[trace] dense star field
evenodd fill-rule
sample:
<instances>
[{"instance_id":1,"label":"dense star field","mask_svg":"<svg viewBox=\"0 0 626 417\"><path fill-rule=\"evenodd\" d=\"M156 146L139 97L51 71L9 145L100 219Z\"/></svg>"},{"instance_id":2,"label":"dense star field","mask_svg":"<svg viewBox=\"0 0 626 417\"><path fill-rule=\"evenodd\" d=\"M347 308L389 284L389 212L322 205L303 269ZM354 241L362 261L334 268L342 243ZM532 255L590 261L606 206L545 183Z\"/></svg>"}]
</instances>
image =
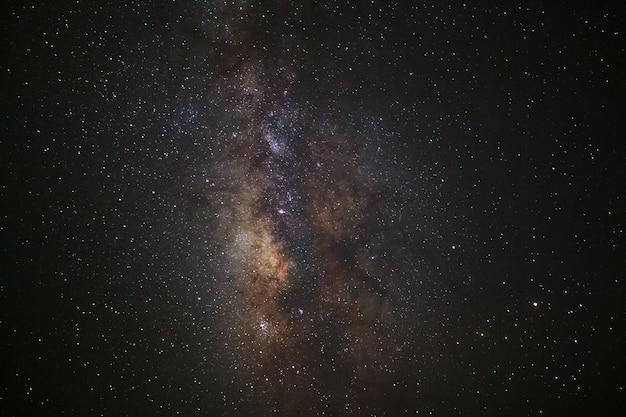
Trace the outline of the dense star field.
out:
<instances>
[{"instance_id":1,"label":"dense star field","mask_svg":"<svg viewBox=\"0 0 626 417\"><path fill-rule=\"evenodd\" d=\"M182 1L12 3L1 16L1 114L0 414L10 416L401 416L405 415L468 416L594 415L610 409L626 412L625 221L626 136L625 19L619 8L561 5L377 1Z\"/></svg>"}]
</instances>

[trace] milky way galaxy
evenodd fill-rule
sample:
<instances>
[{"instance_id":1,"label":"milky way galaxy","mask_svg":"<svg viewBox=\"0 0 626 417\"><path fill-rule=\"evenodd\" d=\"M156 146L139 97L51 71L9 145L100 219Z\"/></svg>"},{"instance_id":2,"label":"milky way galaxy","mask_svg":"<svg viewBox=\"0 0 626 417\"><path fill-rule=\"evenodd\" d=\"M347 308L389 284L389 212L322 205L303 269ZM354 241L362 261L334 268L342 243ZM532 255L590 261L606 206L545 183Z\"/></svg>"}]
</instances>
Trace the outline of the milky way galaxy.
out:
<instances>
[{"instance_id":1,"label":"milky way galaxy","mask_svg":"<svg viewBox=\"0 0 626 417\"><path fill-rule=\"evenodd\" d=\"M403 305L393 281L399 279L382 247L386 240L394 239L393 231L387 227L384 199L389 187L388 180L373 177L384 174L373 163L369 154L373 136L379 134L374 125L361 126L359 132L339 132L334 119L306 120L307 109L290 97L294 76L283 79L278 73L281 84L270 88L262 83L263 62L245 63L232 77L246 79L241 89L232 92L236 106L231 110L236 121L232 131L225 132L223 153L213 175L228 187L228 202L218 207L220 232L223 236L230 281L228 288L222 288L222 303L228 305L222 331L228 343L223 354L230 359L238 382L250 388L246 395L278 412L299 413L304 403L312 414L323 412L332 398L338 396L344 401L357 401L367 388L388 380L396 367L400 349L394 334L401 323L394 315ZM344 122L352 116L344 114L339 116Z\"/></svg>"}]
</instances>

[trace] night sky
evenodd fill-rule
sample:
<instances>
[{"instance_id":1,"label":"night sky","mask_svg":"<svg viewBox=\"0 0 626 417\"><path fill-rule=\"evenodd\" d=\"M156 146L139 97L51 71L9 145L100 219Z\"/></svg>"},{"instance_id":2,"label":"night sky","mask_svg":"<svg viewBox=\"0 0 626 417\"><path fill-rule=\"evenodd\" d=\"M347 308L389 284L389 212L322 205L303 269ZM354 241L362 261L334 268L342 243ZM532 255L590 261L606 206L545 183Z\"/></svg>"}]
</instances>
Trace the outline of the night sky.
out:
<instances>
[{"instance_id":1,"label":"night sky","mask_svg":"<svg viewBox=\"0 0 626 417\"><path fill-rule=\"evenodd\" d=\"M626 53L626 19L621 10L600 5L474 2L181 0L136 2L77 1L5 4L0 23L0 179L0 415L135 416L471 416L600 415L610 409L626 411L626 224Z\"/></svg>"}]
</instances>

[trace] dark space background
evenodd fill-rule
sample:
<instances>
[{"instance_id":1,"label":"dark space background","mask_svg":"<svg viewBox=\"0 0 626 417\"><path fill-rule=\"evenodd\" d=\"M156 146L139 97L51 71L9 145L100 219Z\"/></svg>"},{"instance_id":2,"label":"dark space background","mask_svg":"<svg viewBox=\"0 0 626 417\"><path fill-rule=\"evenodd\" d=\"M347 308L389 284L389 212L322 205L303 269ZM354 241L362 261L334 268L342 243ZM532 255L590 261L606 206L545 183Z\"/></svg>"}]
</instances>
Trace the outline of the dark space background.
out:
<instances>
[{"instance_id":1,"label":"dark space background","mask_svg":"<svg viewBox=\"0 0 626 417\"><path fill-rule=\"evenodd\" d=\"M591 415L606 411L623 414L626 382L624 187L626 159L624 13L600 3L487 2L279 1L182 1L5 3L1 19L0 226L0 415L211 416Z\"/></svg>"}]
</instances>

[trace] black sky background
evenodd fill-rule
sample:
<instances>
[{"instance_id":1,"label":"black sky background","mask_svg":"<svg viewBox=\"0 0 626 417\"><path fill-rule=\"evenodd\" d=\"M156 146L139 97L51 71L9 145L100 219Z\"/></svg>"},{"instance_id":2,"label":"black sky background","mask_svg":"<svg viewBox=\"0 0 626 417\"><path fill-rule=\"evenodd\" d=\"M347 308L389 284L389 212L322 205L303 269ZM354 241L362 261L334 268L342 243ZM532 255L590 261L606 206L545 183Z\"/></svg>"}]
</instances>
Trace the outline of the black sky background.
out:
<instances>
[{"instance_id":1,"label":"black sky background","mask_svg":"<svg viewBox=\"0 0 626 417\"><path fill-rule=\"evenodd\" d=\"M219 133L240 120L224 110L237 98L237 70L246 62L261 62L258 72L269 92L268 102L281 95L286 82L302 110L302 131L331 129L346 140L345 149L366 149L353 157L381 169L370 173L389 188L379 204L386 217L380 245L397 264L389 281L403 301L396 311L411 347L401 351L407 366L393 375L399 386L367 385L373 394L353 397L359 407L349 408L342 398L327 398L326 415L492 415L562 415L623 408L624 376L624 186L625 170L624 77L624 16L620 9L597 4L569 5L412 2L316 2L300 6L284 1L216 3L185 0L122 5L117 3L11 4L2 15L2 88L0 136L2 210L0 290L0 415L265 415L266 405L256 397L246 397L230 368L222 365L224 345L220 316L231 307L212 294L227 271L213 210L229 180L215 176L215 168L229 146ZM285 395L286 408L314 416L308 407Z\"/></svg>"}]
</instances>

